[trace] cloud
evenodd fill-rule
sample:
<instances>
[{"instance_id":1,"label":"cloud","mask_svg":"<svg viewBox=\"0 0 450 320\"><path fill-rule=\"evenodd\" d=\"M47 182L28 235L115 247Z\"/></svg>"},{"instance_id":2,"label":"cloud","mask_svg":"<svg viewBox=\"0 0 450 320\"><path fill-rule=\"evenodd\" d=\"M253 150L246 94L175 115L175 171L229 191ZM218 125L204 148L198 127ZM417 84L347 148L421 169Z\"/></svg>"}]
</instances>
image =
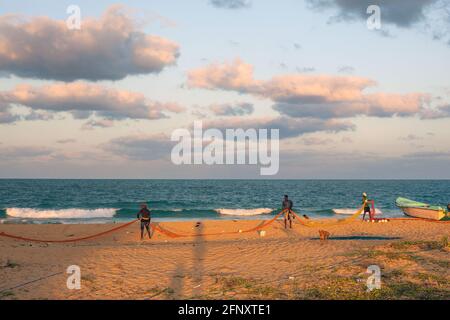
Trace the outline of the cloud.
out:
<instances>
[{"instance_id":1,"label":"cloud","mask_svg":"<svg viewBox=\"0 0 450 320\"><path fill-rule=\"evenodd\" d=\"M54 115L51 113L46 111L40 110L37 111L31 110L31 112L19 118L22 120L32 121L39 120L46 121L50 120L54 118Z\"/></svg>"},{"instance_id":2,"label":"cloud","mask_svg":"<svg viewBox=\"0 0 450 320\"><path fill-rule=\"evenodd\" d=\"M179 55L179 47L176 43L161 37L147 34L140 30L124 7L119 5L113 5L108 8L100 19L83 18L80 30L69 30L64 20L55 20L45 17L36 17L28 19L18 15L6 15L0 16L0 72L12 74L21 77L70 81L79 79L94 80L118 80L130 75L157 73L163 70L167 66L174 65Z\"/></svg>"},{"instance_id":3,"label":"cloud","mask_svg":"<svg viewBox=\"0 0 450 320\"><path fill-rule=\"evenodd\" d=\"M337 132L350 130L354 130L354 125L348 122L337 121L333 120L311 119L312 118L302 119L294 119L285 117L269 118L255 118L251 119L239 117L236 118L222 119L206 121L203 122L205 128L216 128L220 130L241 128L245 130L250 129L279 129L280 139L290 138L300 136L307 133L318 132Z\"/></svg>"},{"instance_id":4,"label":"cloud","mask_svg":"<svg viewBox=\"0 0 450 320\"><path fill-rule=\"evenodd\" d=\"M313 72L317 70L313 67L296 67L296 71L300 73L304 73Z\"/></svg>"},{"instance_id":5,"label":"cloud","mask_svg":"<svg viewBox=\"0 0 450 320\"><path fill-rule=\"evenodd\" d=\"M206 109L201 107L197 106L195 107L201 109L195 109L191 111L191 113L195 118L199 119L203 119L208 117L209 116L208 113L203 110Z\"/></svg>"},{"instance_id":6,"label":"cloud","mask_svg":"<svg viewBox=\"0 0 450 320\"><path fill-rule=\"evenodd\" d=\"M337 101L361 96L361 91L366 88L375 84L372 80L364 78L352 77L338 77L318 75L297 75L299 74L278 76L266 81L255 80L253 76L253 66L244 62L238 58L231 63L215 64L211 64L205 67L192 70L188 73L188 86L207 89L214 89L231 90L243 93L250 93L271 98L276 101L283 102L293 101L304 102Z\"/></svg>"},{"instance_id":7,"label":"cloud","mask_svg":"<svg viewBox=\"0 0 450 320\"><path fill-rule=\"evenodd\" d=\"M448 105L443 105L439 106L436 108L432 109L430 108L422 111L421 116L422 119L433 119L446 118L450 117L450 104Z\"/></svg>"},{"instance_id":8,"label":"cloud","mask_svg":"<svg viewBox=\"0 0 450 320\"><path fill-rule=\"evenodd\" d=\"M340 140L344 143L353 143L353 139L349 137L344 137Z\"/></svg>"},{"instance_id":9,"label":"cloud","mask_svg":"<svg viewBox=\"0 0 450 320\"><path fill-rule=\"evenodd\" d=\"M114 122L112 120L106 119L100 119L98 120L92 119L88 121L82 126L83 131L84 130L92 130L96 128L107 128L112 127L114 126Z\"/></svg>"},{"instance_id":10,"label":"cloud","mask_svg":"<svg viewBox=\"0 0 450 320\"><path fill-rule=\"evenodd\" d=\"M10 91L0 92L0 104L9 109L14 105L19 105L27 107L33 110L44 110L50 112L69 112L76 118L82 119L94 115L110 119L159 119L168 117L164 112L182 112L185 108L173 103L164 103L147 100L144 94L110 88L96 84L81 82L74 82L72 83L56 83L39 87L34 87L30 85L19 85Z\"/></svg>"},{"instance_id":11,"label":"cloud","mask_svg":"<svg viewBox=\"0 0 450 320\"><path fill-rule=\"evenodd\" d=\"M431 151L425 151L421 152L416 152L403 155L404 158L410 158L427 159L446 158L450 158L450 151L437 151L439 152Z\"/></svg>"},{"instance_id":12,"label":"cloud","mask_svg":"<svg viewBox=\"0 0 450 320\"><path fill-rule=\"evenodd\" d=\"M132 136L117 138L112 140L106 144L102 145L103 149L112 153L118 156L127 158L133 160L140 160L144 161L149 160L156 160L170 157L171 151L174 144L169 137L163 134L154 134L156 135L144 136Z\"/></svg>"},{"instance_id":13,"label":"cloud","mask_svg":"<svg viewBox=\"0 0 450 320\"><path fill-rule=\"evenodd\" d=\"M367 9L370 5L379 5L381 10L382 21L388 23L405 28L409 27L426 19L426 11L431 5L439 2L439 0L379 0L375 1L371 0L307 0L307 1L311 8L318 10L328 9L331 8L337 10L337 15L333 17L333 20L341 21L345 21L358 19L362 19L366 20L368 18Z\"/></svg>"},{"instance_id":14,"label":"cloud","mask_svg":"<svg viewBox=\"0 0 450 320\"><path fill-rule=\"evenodd\" d=\"M307 0L310 8L317 11L321 12L325 10L333 10L336 14L330 17L329 23L338 22L353 21L357 20L366 21L370 15L367 12L367 8L371 5L378 5L380 8L382 29L376 30L381 36L388 37L393 37L386 25L390 25L399 28L407 29L414 28L420 32L426 32L435 40L440 40L450 45L450 39L448 35L450 31L450 0L375 0Z\"/></svg>"},{"instance_id":15,"label":"cloud","mask_svg":"<svg viewBox=\"0 0 450 320\"><path fill-rule=\"evenodd\" d=\"M253 66L244 62L239 59L235 59L233 62L221 64L216 63L208 65L207 67L195 69L188 72L188 84L190 87L194 87L206 89L215 89L234 90L240 92L246 92L253 86L257 85L253 79Z\"/></svg>"},{"instance_id":16,"label":"cloud","mask_svg":"<svg viewBox=\"0 0 450 320\"><path fill-rule=\"evenodd\" d=\"M340 73L344 73L351 74L355 71L355 68L351 66L342 66L338 68L338 72Z\"/></svg>"},{"instance_id":17,"label":"cloud","mask_svg":"<svg viewBox=\"0 0 450 320\"><path fill-rule=\"evenodd\" d=\"M449 158L450 154L446 152L430 152L417 155L407 154L396 156L387 156L382 154L370 153L361 151L347 152L340 152L335 150L323 151L301 150L296 150L280 152L280 170L278 178L307 178L316 179L320 178L325 179L347 179L351 178L358 179L446 179L450 178L450 163Z\"/></svg>"},{"instance_id":18,"label":"cloud","mask_svg":"<svg viewBox=\"0 0 450 320\"><path fill-rule=\"evenodd\" d=\"M377 94L364 95L357 99L340 102L333 101L317 103L278 103L273 106L274 109L283 114L293 117L337 118L348 118L362 115L378 117L403 116L411 116L420 113L428 100L428 95L416 93L410 94L389 94L379 93Z\"/></svg>"},{"instance_id":19,"label":"cloud","mask_svg":"<svg viewBox=\"0 0 450 320\"><path fill-rule=\"evenodd\" d=\"M69 138L67 139L60 139L56 141L56 143L61 144L75 143L76 141L76 139Z\"/></svg>"},{"instance_id":20,"label":"cloud","mask_svg":"<svg viewBox=\"0 0 450 320\"><path fill-rule=\"evenodd\" d=\"M7 160L15 160L30 159L42 157L51 155L54 151L51 149L46 147L28 146L22 146L20 147L8 147L0 148L0 159Z\"/></svg>"},{"instance_id":21,"label":"cloud","mask_svg":"<svg viewBox=\"0 0 450 320\"><path fill-rule=\"evenodd\" d=\"M7 124L12 123L21 119L19 115L14 115L6 106L2 107L0 104L0 124ZM0 102L1 104L1 100Z\"/></svg>"},{"instance_id":22,"label":"cloud","mask_svg":"<svg viewBox=\"0 0 450 320\"><path fill-rule=\"evenodd\" d=\"M210 0L210 4L217 8L228 9L236 9L249 8L251 5L251 1L247 0Z\"/></svg>"},{"instance_id":23,"label":"cloud","mask_svg":"<svg viewBox=\"0 0 450 320\"><path fill-rule=\"evenodd\" d=\"M382 93L366 94L365 90L376 85L375 81L367 78L351 76L314 75L302 74L284 75L276 76L266 81L253 79L253 67L239 59L235 59L232 63L214 64L188 72L188 86L214 90L229 90L268 98L275 102L273 108L282 114L292 117L337 118L364 115L380 117L384 117L396 115L401 116L408 116L418 114L429 103L429 95L421 93L398 94Z\"/></svg>"},{"instance_id":24,"label":"cloud","mask_svg":"<svg viewBox=\"0 0 450 320\"><path fill-rule=\"evenodd\" d=\"M269 80L262 83L255 89L250 89L255 93L270 98L276 102L295 103L312 103L335 102L354 100L362 98L362 91L370 86L374 86L375 82L367 78L343 76L313 75L297 74L292 75L285 75L273 77Z\"/></svg>"},{"instance_id":25,"label":"cloud","mask_svg":"<svg viewBox=\"0 0 450 320\"><path fill-rule=\"evenodd\" d=\"M314 145L328 145L334 142L333 140L328 138L312 137L305 137L302 139L302 143L309 146Z\"/></svg>"},{"instance_id":26,"label":"cloud","mask_svg":"<svg viewBox=\"0 0 450 320\"><path fill-rule=\"evenodd\" d=\"M399 140L404 141L408 141L406 142L412 141L423 140L423 138L415 135L414 134L410 134L406 136L399 137Z\"/></svg>"},{"instance_id":27,"label":"cloud","mask_svg":"<svg viewBox=\"0 0 450 320\"><path fill-rule=\"evenodd\" d=\"M209 106L209 108L215 115L220 116L243 116L252 114L254 110L254 108L253 104L249 103L238 103L234 105L230 104L217 104Z\"/></svg>"}]
</instances>

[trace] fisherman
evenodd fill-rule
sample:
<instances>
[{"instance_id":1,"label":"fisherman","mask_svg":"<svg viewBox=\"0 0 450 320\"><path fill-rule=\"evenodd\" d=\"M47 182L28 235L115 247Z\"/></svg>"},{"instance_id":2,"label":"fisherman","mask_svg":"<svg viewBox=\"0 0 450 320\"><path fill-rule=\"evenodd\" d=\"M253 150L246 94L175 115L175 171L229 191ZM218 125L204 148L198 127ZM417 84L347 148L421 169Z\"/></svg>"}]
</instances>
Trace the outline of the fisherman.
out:
<instances>
[{"instance_id":1,"label":"fisherman","mask_svg":"<svg viewBox=\"0 0 450 320\"><path fill-rule=\"evenodd\" d=\"M141 229L141 240L143 240L144 228L146 229L150 240L151 238L151 233L149 227L150 227L151 217L151 211L148 209L147 204L143 203L142 202L140 211L137 214L137 219L139 219L141 223L140 227Z\"/></svg>"},{"instance_id":2,"label":"fisherman","mask_svg":"<svg viewBox=\"0 0 450 320\"><path fill-rule=\"evenodd\" d=\"M372 200L369 200L366 192L365 191L362 195L362 205L364 206L364 210L363 219L364 221L366 213L368 213L370 218L371 209L370 206L370 201Z\"/></svg>"},{"instance_id":3,"label":"fisherman","mask_svg":"<svg viewBox=\"0 0 450 320\"><path fill-rule=\"evenodd\" d=\"M294 217L293 214L292 210L293 206L293 203L290 199L289 201L288 195L284 195L284 199L282 203L282 210L286 210L284 217L284 221L285 229L287 228L287 221L289 221L290 228L292 228L292 221Z\"/></svg>"}]
</instances>

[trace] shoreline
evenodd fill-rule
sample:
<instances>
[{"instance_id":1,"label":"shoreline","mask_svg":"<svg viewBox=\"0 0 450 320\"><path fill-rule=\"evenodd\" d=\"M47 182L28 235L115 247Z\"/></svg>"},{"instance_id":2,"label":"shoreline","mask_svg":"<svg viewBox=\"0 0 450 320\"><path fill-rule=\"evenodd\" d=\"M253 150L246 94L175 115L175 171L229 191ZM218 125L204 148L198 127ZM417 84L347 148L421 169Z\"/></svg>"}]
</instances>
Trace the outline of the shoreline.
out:
<instances>
[{"instance_id":1,"label":"shoreline","mask_svg":"<svg viewBox=\"0 0 450 320\"><path fill-rule=\"evenodd\" d=\"M420 234L424 236L430 236L433 230L441 229L450 231L450 223L443 221L424 221L405 216L392 219L388 222L383 223L379 222L370 223L369 221L363 221L359 218L337 225L326 225L327 222L333 223L338 220L348 218L348 217L338 214L336 218L313 219L312 221L318 221L326 223L322 226L304 226L294 219L293 228L291 231L302 231L302 233L308 235L314 233L320 229L329 229L341 233L356 232L356 227L364 233L370 230L376 232L394 234L396 230L400 237L412 238L412 233L408 234L407 231L413 231L415 225L420 227ZM7 229L12 229L21 233L56 235L63 237L72 236L76 233L77 235L84 236L89 235L89 232L103 231L135 221L135 223L125 229L125 233L119 230L116 235L128 240L125 235L133 234L139 230L139 223L134 219L126 219L128 220L103 223L72 223L68 224L62 223L12 223L0 224L0 232L6 232ZM178 231L182 234L199 231L200 233L215 232L232 232L254 227L270 220L268 219L205 219L193 219L178 221L169 221L152 219L152 224L160 226L170 231ZM269 236L269 231L273 231L272 237L281 237L280 231L284 230L283 217L279 217L271 224L264 228ZM160 234L158 238L167 237L155 231L156 234ZM254 231L253 236L260 236ZM200 228L196 227L196 224L201 224ZM276 214L269 218L271 219L275 218Z\"/></svg>"},{"instance_id":2,"label":"shoreline","mask_svg":"<svg viewBox=\"0 0 450 320\"><path fill-rule=\"evenodd\" d=\"M8 216L0 217L0 225L4 224L8 225L13 224L47 225L62 224L80 224L84 225L89 224L97 224L101 225L108 224L114 224L125 223L133 220L135 216L134 215L129 217L112 218L104 218L100 217L96 218L40 218L10 217ZM275 211L274 209L275 214L240 215L235 215L219 214L215 217L206 216L190 217L152 217L152 221L164 223L171 222L188 222L227 221L252 221L269 220L276 216L281 211ZM315 220L343 219L347 218L351 215L349 214L323 213L319 214L305 210L300 210L301 214L305 214ZM389 212L378 215L376 217L384 219L401 218L412 218L399 211L394 212Z\"/></svg>"}]
</instances>

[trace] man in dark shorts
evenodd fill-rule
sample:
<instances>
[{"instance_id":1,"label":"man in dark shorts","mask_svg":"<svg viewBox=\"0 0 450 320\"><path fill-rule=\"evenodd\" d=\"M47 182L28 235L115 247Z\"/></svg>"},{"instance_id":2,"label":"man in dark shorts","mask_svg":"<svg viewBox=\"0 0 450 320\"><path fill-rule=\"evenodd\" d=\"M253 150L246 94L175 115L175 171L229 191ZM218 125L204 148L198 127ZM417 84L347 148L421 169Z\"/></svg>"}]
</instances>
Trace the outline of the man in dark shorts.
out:
<instances>
[{"instance_id":1,"label":"man in dark shorts","mask_svg":"<svg viewBox=\"0 0 450 320\"><path fill-rule=\"evenodd\" d=\"M367 194L364 192L362 195L362 205L364 205L364 210L363 219L364 221L366 213L370 216L371 210L369 201Z\"/></svg>"},{"instance_id":2,"label":"man in dark shorts","mask_svg":"<svg viewBox=\"0 0 450 320\"><path fill-rule=\"evenodd\" d=\"M290 199L289 201L288 195L284 195L284 199L282 203L282 210L286 210L284 217L285 230L287 227L287 221L289 221L290 228L292 228L293 212L292 214L293 203Z\"/></svg>"},{"instance_id":3,"label":"man in dark shorts","mask_svg":"<svg viewBox=\"0 0 450 320\"><path fill-rule=\"evenodd\" d=\"M141 203L141 209L137 214L137 218L140 220L141 224L140 226L141 230L141 240L143 240L144 228L146 229L150 240L151 238L151 233L149 227L150 227L151 217L151 211L148 209L147 204L143 203L142 205Z\"/></svg>"}]
</instances>

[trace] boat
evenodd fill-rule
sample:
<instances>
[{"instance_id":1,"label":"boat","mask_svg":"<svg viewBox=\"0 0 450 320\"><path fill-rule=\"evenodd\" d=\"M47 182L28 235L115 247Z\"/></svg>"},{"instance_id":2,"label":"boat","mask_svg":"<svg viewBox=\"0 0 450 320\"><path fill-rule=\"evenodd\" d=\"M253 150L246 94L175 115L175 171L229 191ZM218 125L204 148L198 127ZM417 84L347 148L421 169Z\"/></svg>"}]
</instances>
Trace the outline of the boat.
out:
<instances>
[{"instance_id":1,"label":"boat","mask_svg":"<svg viewBox=\"0 0 450 320\"><path fill-rule=\"evenodd\" d=\"M396 199L396 205L402 210L405 215L412 217L433 220L443 220L446 216L446 210L439 206L435 206L424 203L418 202L404 198L400 197Z\"/></svg>"},{"instance_id":2,"label":"boat","mask_svg":"<svg viewBox=\"0 0 450 320\"><path fill-rule=\"evenodd\" d=\"M354 213L359 210L358 209L344 208L335 208L331 210L336 214L349 215L355 214ZM376 208L375 209L375 213L376 215L380 215L383 213L380 209ZM363 214L362 212L361 214Z\"/></svg>"}]
</instances>

